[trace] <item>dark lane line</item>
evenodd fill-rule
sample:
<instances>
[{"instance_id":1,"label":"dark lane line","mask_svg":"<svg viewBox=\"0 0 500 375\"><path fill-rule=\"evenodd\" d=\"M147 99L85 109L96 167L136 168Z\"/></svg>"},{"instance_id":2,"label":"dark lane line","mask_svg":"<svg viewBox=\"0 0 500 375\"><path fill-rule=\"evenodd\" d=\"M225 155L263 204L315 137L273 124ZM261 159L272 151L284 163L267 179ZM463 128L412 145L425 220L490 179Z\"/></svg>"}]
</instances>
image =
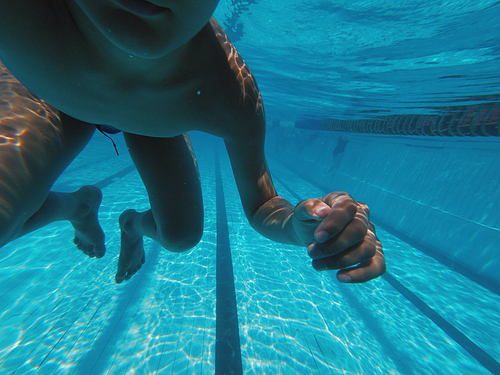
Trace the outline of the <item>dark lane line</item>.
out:
<instances>
[{"instance_id":1,"label":"dark lane line","mask_svg":"<svg viewBox=\"0 0 500 375\"><path fill-rule=\"evenodd\" d=\"M98 187L98 188L102 189L106 187L112 183L115 182L115 179L123 178L125 175L135 170L135 166L133 164L129 166L128 166L117 172L94 184L94 186Z\"/></svg>"},{"instance_id":2,"label":"dark lane line","mask_svg":"<svg viewBox=\"0 0 500 375\"><path fill-rule=\"evenodd\" d=\"M490 278L480 274L472 269L463 265L452 259L435 251L435 250L428 246L411 238L404 233L394 228L380 220L377 220L377 216L371 215L371 221L376 225L428 256L434 259L443 265L458 273L500 297L500 283ZM330 193L323 187L309 181L308 182L312 185L321 190L326 194ZM299 196L285 185L283 185L297 200L302 200ZM284 165L280 163L282 167L289 170L304 180L304 177Z\"/></svg>"},{"instance_id":3,"label":"dark lane line","mask_svg":"<svg viewBox=\"0 0 500 375\"><path fill-rule=\"evenodd\" d=\"M215 375L231 374L243 374L240 343L235 289L229 238L229 234L220 166L217 151L215 157L216 169L216 199L217 221L217 244L216 267L216 337L215 360ZM135 166L131 165L94 184L101 189L108 186L129 173L135 170Z\"/></svg>"},{"instance_id":4,"label":"dark lane line","mask_svg":"<svg viewBox=\"0 0 500 375\"><path fill-rule=\"evenodd\" d=\"M500 296L500 284L492 279L482 275L450 258L438 253L430 247L413 239L404 233L375 218L372 220L374 224L379 227L428 256L445 266L474 282L480 285L491 292L499 296Z\"/></svg>"},{"instance_id":5,"label":"dark lane line","mask_svg":"<svg viewBox=\"0 0 500 375\"><path fill-rule=\"evenodd\" d=\"M488 370L494 374L500 374L500 363L492 357L472 341L464 334L456 328L438 313L407 288L404 286L390 274L386 273L382 277L402 295L426 316L430 319L452 339Z\"/></svg>"},{"instance_id":6,"label":"dark lane line","mask_svg":"<svg viewBox=\"0 0 500 375\"><path fill-rule=\"evenodd\" d=\"M234 374L236 375L243 374L239 333L235 288L227 219L221 173L218 152L216 148L215 155L216 179L216 200L217 222L217 243L216 266L216 337L215 360L215 375L221 375Z\"/></svg>"},{"instance_id":7,"label":"dark lane line","mask_svg":"<svg viewBox=\"0 0 500 375\"><path fill-rule=\"evenodd\" d=\"M443 331L482 365L488 370L494 374L500 374L500 363L473 342L464 334L455 327L402 284L393 276L387 271L382 277L395 289L419 310L430 319ZM272 177L277 181L291 194L299 201L304 200L296 193L281 180L277 176Z\"/></svg>"}]
</instances>

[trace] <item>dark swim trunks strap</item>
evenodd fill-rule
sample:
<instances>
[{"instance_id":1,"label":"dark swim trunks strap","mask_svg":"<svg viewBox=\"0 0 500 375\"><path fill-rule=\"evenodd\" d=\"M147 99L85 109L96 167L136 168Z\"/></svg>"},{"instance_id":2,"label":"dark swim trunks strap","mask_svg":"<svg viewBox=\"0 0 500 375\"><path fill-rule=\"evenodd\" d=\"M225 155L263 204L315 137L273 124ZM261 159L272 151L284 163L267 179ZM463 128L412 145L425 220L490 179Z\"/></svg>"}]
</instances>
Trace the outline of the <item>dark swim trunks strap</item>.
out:
<instances>
[{"instance_id":1,"label":"dark swim trunks strap","mask_svg":"<svg viewBox=\"0 0 500 375\"><path fill-rule=\"evenodd\" d=\"M96 125L97 128L101 133L114 134L120 133L121 131L111 126L107 125L101 125L100 124Z\"/></svg>"},{"instance_id":2,"label":"dark swim trunks strap","mask_svg":"<svg viewBox=\"0 0 500 375\"><path fill-rule=\"evenodd\" d=\"M110 126L104 125L96 125L97 130L103 134L106 137L111 140L112 143L115 149L116 154L119 156L119 151L118 153L117 147L115 143L111 137L107 134L105 133L114 134L119 133L120 131Z\"/></svg>"}]
</instances>

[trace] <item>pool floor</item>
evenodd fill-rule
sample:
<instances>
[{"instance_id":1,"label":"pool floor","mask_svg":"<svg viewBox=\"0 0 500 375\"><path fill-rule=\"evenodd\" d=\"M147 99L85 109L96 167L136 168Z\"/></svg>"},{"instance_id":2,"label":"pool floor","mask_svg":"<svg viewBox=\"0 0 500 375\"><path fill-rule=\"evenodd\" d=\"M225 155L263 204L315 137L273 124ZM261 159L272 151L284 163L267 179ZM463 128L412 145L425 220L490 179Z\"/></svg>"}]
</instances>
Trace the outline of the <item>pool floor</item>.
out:
<instances>
[{"instance_id":1,"label":"pool floor","mask_svg":"<svg viewBox=\"0 0 500 375\"><path fill-rule=\"evenodd\" d=\"M340 285L331 273L314 271L305 249L273 243L254 232L246 221L222 143L214 143L195 133L193 140L198 157L204 193L205 231L200 244L193 250L180 254L165 251L151 240L145 242L147 260L141 271L129 281L117 286L114 281L119 249L118 215L126 208L148 209L148 202L143 185L119 139L120 156L113 156L113 147L98 135L56 183L54 190L73 191L83 184L97 184L104 192L100 219L106 234L107 254L103 259L88 259L72 245L73 231L68 223L55 223L3 247L0 256L0 374L207 374L222 373L216 362L217 342L225 339L217 329L222 315L217 313L217 269L219 242L217 187L223 189L234 284L239 349L237 358L221 358L226 362L240 359L241 367L235 367L234 373L259 374L481 374L500 373L500 296L452 270L380 228L377 233L384 245L388 269L386 276L362 285ZM325 195L322 191L270 159L270 165L278 192L294 204L300 199ZM220 159L220 182L216 181L216 154Z\"/></svg>"}]
</instances>

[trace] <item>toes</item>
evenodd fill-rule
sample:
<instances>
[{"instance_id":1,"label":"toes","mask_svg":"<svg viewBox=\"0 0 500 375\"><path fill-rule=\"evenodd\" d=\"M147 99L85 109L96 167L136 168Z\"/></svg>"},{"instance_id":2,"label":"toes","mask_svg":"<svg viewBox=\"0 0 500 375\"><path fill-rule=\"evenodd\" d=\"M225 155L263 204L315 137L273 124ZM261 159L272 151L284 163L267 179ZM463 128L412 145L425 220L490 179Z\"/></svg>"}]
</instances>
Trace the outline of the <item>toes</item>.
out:
<instances>
[{"instance_id":1,"label":"toes","mask_svg":"<svg viewBox=\"0 0 500 375\"><path fill-rule=\"evenodd\" d=\"M126 269L119 266L116 274L115 275L115 279L116 283L120 284L121 283L124 281L127 274L127 270Z\"/></svg>"},{"instance_id":2,"label":"toes","mask_svg":"<svg viewBox=\"0 0 500 375\"><path fill-rule=\"evenodd\" d=\"M144 264L144 259L146 258L143 258L142 262L135 267L135 268L124 271L120 271L120 270L116 273L115 278L116 283L120 284L121 283L128 280L133 276L142 268L142 264Z\"/></svg>"},{"instance_id":3,"label":"toes","mask_svg":"<svg viewBox=\"0 0 500 375\"><path fill-rule=\"evenodd\" d=\"M82 242L79 237L75 236L73 240L73 243L76 245L78 249L83 250L81 249L82 243Z\"/></svg>"},{"instance_id":4,"label":"toes","mask_svg":"<svg viewBox=\"0 0 500 375\"><path fill-rule=\"evenodd\" d=\"M115 276L115 281L117 284L121 284L125 279L125 276L118 275L118 272Z\"/></svg>"},{"instance_id":5,"label":"toes","mask_svg":"<svg viewBox=\"0 0 500 375\"><path fill-rule=\"evenodd\" d=\"M91 245L84 245L82 250L83 250L84 253L89 256L93 256L94 254L93 246Z\"/></svg>"},{"instance_id":6,"label":"toes","mask_svg":"<svg viewBox=\"0 0 500 375\"><path fill-rule=\"evenodd\" d=\"M125 277L125 280L129 280L137 271L129 271Z\"/></svg>"},{"instance_id":7,"label":"toes","mask_svg":"<svg viewBox=\"0 0 500 375\"><path fill-rule=\"evenodd\" d=\"M99 246L94 249L94 251L96 258L102 258L105 254L106 251L104 246Z\"/></svg>"},{"instance_id":8,"label":"toes","mask_svg":"<svg viewBox=\"0 0 500 375\"><path fill-rule=\"evenodd\" d=\"M142 264L138 264L133 270L128 273L130 276L130 277L134 275L142 268Z\"/></svg>"},{"instance_id":9,"label":"toes","mask_svg":"<svg viewBox=\"0 0 500 375\"><path fill-rule=\"evenodd\" d=\"M104 243L101 245L95 246L84 241L79 238L80 237L75 236L73 240L73 242L80 251L92 258L94 257L98 258L102 258L105 254L106 251Z\"/></svg>"}]
</instances>

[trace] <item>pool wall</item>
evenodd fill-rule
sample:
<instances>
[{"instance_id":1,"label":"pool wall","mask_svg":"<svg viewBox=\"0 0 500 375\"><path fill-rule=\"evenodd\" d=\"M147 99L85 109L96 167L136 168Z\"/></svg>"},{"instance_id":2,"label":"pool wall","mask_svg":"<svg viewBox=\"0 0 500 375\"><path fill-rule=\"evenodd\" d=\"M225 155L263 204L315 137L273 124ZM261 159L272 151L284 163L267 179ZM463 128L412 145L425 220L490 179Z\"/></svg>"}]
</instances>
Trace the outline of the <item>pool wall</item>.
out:
<instances>
[{"instance_id":1,"label":"pool wall","mask_svg":"<svg viewBox=\"0 0 500 375\"><path fill-rule=\"evenodd\" d=\"M267 152L287 167L326 191L347 191L355 198L368 204L374 221L392 228L448 260L475 272L498 285L500 281L500 259L499 255L500 245L500 139L491 137L487 138L427 137L389 136L323 131L313 131L272 125L268 128L267 143ZM348 140L344 152L336 146L340 136Z\"/></svg>"}]
</instances>

